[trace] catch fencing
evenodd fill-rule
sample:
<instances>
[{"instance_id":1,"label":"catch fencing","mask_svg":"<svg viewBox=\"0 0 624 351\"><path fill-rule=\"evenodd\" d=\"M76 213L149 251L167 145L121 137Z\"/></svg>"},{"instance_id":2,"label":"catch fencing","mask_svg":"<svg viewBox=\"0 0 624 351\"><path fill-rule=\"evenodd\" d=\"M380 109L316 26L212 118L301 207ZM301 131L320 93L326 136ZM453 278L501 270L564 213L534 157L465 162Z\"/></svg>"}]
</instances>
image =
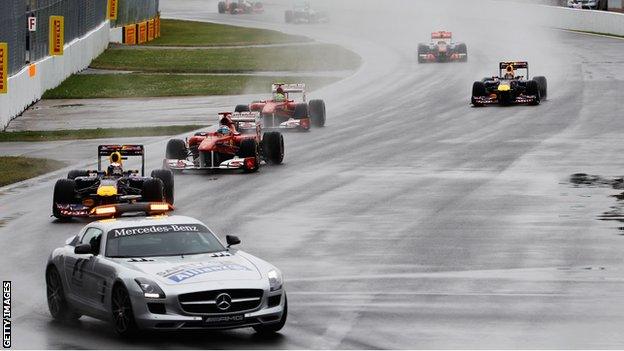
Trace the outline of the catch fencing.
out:
<instances>
[{"instance_id":1,"label":"catch fencing","mask_svg":"<svg viewBox=\"0 0 624 351\"><path fill-rule=\"evenodd\" d=\"M156 17L159 10L159 0L118 0L118 14L116 20L111 20L112 25L117 27L142 22Z\"/></svg>"},{"instance_id":2,"label":"catch fencing","mask_svg":"<svg viewBox=\"0 0 624 351\"><path fill-rule=\"evenodd\" d=\"M25 0L0 0L0 42L6 42L8 45L8 71L9 75L18 72L23 66L26 59L26 37L27 33L26 18L27 6Z\"/></svg>"}]
</instances>

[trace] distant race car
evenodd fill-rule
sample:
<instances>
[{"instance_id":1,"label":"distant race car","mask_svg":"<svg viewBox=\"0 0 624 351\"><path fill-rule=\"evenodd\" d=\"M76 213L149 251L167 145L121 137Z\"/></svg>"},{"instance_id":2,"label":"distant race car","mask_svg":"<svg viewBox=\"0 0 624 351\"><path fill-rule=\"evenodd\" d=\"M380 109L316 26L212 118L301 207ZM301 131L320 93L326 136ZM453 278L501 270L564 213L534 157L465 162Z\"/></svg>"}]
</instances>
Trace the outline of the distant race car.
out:
<instances>
[{"instance_id":1,"label":"distant race car","mask_svg":"<svg viewBox=\"0 0 624 351\"><path fill-rule=\"evenodd\" d=\"M312 127L324 127L326 119L326 108L324 100L311 100L308 102L305 88L305 84L289 84L277 83L272 85L272 98L267 100L254 102L249 105L238 105L235 109L236 112L256 112L260 113L264 129L269 129L307 131ZM300 100L295 100L295 95L300 94Z\"/></svg>"},{"instance_id":2,"label":"distant race car","mask_svg":"<svg viewBox=\"0 0 624 351\"><path fill-rule=\"evenodd\" d=\"M418 63L467 62L468 58L467 47L465 43L455 43L452 39L453 36L451 32L441 31L431 33L431 43L427 44L423 43L419 44L418 49Z\"/></svg>"},{"instance_id":3,"label":"distant race car","mask_svg":"<svg viewBox=\"0 0 624 351\"><path fill-rule=\"evenodd\" d=\"M284 140L282 134L276 131L263 132L259 113L234 113L227 112L219 114L219 126L216 131L196 133L185 141L180 139L173 139L168 142L166 150L166 158L163 166L174 171L193 170L242 170L247 173L258 171L262 160L270 164L281 164L284 156Z\"/></svg>"},{"instance_id":4,"label":"distant race car","mask_svg":"<svg viewBox=\"0 0 624 351\"><path fill-rule=\"evenodd\" d=\"M567 7L571 8L584 9L599 10L608 11L609 6L608 4L608 0L567 0Z\"/></svg>"},{"instance_id":5,"label":"distant race car","mask_svg":"<svg viewBox=\"0 0 624 351\"><path fill-rule=\"evenodd\" d=\"M542 76L537 76L529 80L529 67L528 62L501 62L499 65L499 76L492 77L488 77L473 83L471 103L476 107L494 104L508 105L521 104L539 105L541 101L547 99L547 79ZM516 70L526 70L526 76L517 75Z\"/></svg>"},{"instance_id":6,"label":"distant race car","mask_svg":"<svg viewBox=\"0 0 624 351\"><path fill-rule=\"evenodd\" d=\"M61 219L68 219L74 217L99 217L108 215L103 211L99 211L98 206L122 203L141 202L166 202L172 206L174 202L174 179L171 170L163 169L152 170L150 178L145 176L145 151L143 145L99 145L98 150L98 170L73 170L69 172L66 179L59 179L56 183L54 189L52 211L55 217ZM132 156L141 158L141 170L124 170L123 161ZM104 171L102 168L102 157L108 157L110 164Z\"/></svg>"},{"instance_id":7,"label":"distant race car","mask_svg":"<svg viewBox=\"0 0 624 351\"><path fill-rule=\"evenodd\" d=\"M225 1L220 1L218 4L218 13L223 14L227 13L230 14L256 14L264 12L264 7L262 2L255 2L243 0L227 0Z\"/></svg>"},{"instance_id":8,"label":"distant race car","mask_svg":"<svg viewBox=\"0 0 624 351\"><path fill-rule=\"evenodd\" d=\"M294 1L292 9L285 12L285 19L286 23L311 23L329 23L329 13L325 11L315 11L311 6L309 1L297 0L299 1Z\"/></svg>"},{"instance_id":9,"label":"distant race car","mask_svg":"<svg viewBox=\"0 0 624 351\"><path fill-rule=\"evenodd\" d=\"M113 221L96 221L85 226L74 236L67 239L64 245L53 250L48 260L45 272L46 292L49 311L54 319L66 322L75 321L83 315L110 322L117 333L123 336L131 336L142 330L161 331L225 329L252 327L257 333L268 334L277 332L285 325L288 311L286 294L282 274L276 267L254 256L231 247L241 243L237 237L228 235L224 245L206 225L193 218L161 215L151 217L121 217ZM126 205L116 205L119 214L124 213ZM145 204L146 212L151 204Z\"/></svg>"}]
</instances>

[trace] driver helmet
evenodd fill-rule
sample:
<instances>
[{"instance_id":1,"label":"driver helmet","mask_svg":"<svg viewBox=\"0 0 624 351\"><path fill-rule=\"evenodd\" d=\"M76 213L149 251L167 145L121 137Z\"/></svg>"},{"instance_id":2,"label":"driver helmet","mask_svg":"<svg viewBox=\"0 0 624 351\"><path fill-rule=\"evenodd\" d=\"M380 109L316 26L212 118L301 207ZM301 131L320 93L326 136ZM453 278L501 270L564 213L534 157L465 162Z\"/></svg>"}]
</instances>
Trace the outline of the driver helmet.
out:
<instances>
[{"instance_id":1,"label":"driver helmet","mask_svg":"<svg viewBox=\"0 0 624 351\"><path fill-rule=\"evenodd\" d=\"M511 79L515 78L515 73L512 65L508 65L506 69L506 72L504 76L505 79Z\"/></svg>"},{"instance_id":2,"label":"driver helmet","mask_svg":"<svg viewBox=\"0 0 624 351\"><path fill-rule=\"evenodd\" d=\"M231 131L229 127L225 125L221 125L217 130L217 134L226 135L228 135L232 132Z\"/></svg>"},{"instance_id":3,"label":"driver helmet","mask_svg":"<svg viewBox=\"0 0 624 351\"><path fill-rule=\"evenodd\" d=\"M275 101L279 102L283 102L286 101L286 96L282 93L277 93L275 96Z\"/></svg>"}]
</instances>

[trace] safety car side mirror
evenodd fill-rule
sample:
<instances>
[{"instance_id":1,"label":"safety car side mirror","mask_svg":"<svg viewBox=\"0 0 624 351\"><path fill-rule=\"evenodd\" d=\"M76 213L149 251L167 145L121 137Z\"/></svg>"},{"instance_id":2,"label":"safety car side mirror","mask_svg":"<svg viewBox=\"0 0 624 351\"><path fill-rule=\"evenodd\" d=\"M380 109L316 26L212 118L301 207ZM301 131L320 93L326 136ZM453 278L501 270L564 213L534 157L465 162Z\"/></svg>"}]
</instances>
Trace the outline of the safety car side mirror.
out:
<instances>
[{"instance_id":1,"label":"safety car side mirror","mask_svg":"<svg viewBox=\"0 0 624 351\"><path fill-rule=\"evenodd\" d=\"M227 235L226 237L227 247L229 248L230 246L237 245L241 243L241 241L237 236L231 235Z\"/></svg>"},{"instance_id":2,"label":"safety car side mirror","mask_svg":"<svg viewBox=\"0 0 624 351\"><path fill-rule=\"evenodd\" d=\"M77 254L93 254L93 252L92 248L90 244L81 244L77 246L76 246L74 250L74 253Z\"/></svg>"}]
</instances>

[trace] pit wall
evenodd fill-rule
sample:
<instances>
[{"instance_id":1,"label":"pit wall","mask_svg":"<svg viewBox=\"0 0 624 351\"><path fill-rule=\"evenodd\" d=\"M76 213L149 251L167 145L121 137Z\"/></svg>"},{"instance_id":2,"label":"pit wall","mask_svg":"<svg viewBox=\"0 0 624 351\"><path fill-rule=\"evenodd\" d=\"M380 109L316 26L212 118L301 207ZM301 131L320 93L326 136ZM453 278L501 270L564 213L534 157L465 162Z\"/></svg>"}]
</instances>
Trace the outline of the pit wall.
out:
<instances>
[{"instance_id":1,"label":"pit wall","mask_svg":"<svg viewBox=\"0 0 624 351\"><path fill-rule=\"evenodd\" d=\"M0 95L0 130L5 129L10 120L16 117L32 104L40 99L44 92L59 85L72 74L76 73L88 67L92 60L101 54L108 47L110 26L109 22L105 21L99 26L84 36L76 39L64 45L64 52L62 56L49 56L30 65L8 78L8 92Z\"/></svg>"}]
</instances>

